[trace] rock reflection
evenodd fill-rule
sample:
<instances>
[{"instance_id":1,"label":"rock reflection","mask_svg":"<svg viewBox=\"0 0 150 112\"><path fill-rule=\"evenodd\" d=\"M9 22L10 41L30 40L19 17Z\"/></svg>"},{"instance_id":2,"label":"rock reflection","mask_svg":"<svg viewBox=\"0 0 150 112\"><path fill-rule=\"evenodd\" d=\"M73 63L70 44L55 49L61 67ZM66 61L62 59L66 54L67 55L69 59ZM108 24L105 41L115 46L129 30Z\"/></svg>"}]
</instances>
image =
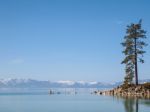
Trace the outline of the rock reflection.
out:
<instances>
[{"instance_id":1,"label":"rock reflection","mask_svg":"<svg viewBox=\"0 0 150 112\"><path fill-rule=\"evenodd\" d=\"M134 98L132 97L127 97L123 99L124 101L123 100L125 111L126 112L139 112L139 104L147 106L150 106L150 100L148 99L143 99L135 97Z\"/></svg>"},{"instance_id":2,"label":"rock reflection","mask_svg":"<svg viewBox=\"0 0 150 112\"><path fill-rule=\"evenodd\" d=\"M142 105L150 107L150 99L140 98L142 97L138 98L140 97L127 97L115 96L113 96L119 100L120 99L124 100L123 101L124 108L125 112L139 112L139 107L140 109L139 105Z\"/></svg>"}]
</instances>

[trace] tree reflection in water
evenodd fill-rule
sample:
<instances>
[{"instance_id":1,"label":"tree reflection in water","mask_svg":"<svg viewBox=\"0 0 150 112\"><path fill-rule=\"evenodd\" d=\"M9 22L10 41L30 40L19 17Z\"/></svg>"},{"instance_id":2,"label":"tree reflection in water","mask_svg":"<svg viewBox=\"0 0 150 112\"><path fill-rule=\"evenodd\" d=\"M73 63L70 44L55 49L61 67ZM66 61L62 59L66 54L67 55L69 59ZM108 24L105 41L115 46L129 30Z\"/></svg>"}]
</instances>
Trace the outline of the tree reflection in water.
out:
<instances>
[{"instance_id":1,"label":"tree reflection in water","mask_svg":"<svg viewBox=\"0 0 150 112\"><path fill-rule=\"evenodd\" d=\"M138 104L139 106L139 102L138 98L125 98L124 101L125 112L138 112L139 108L139 107Z\"/></svg>"},{"instance_id":2,"label":"tree reflection in water","mask_svg":"<svg viewBox=\"0 0 150 112\"><path fill-rule=\"evenodd\" d=\"M125 99L124 104L124 105L126 112L134 112L133 106L134 104L134 100L132 99Z\"/></svg>"},{"instance_id":3,"label":"tree reflection in water","mask_svg":"<svg viewBox=\"0 0 150 112\"><path fill-rule=\"evenodd\" d=\"M138 112L139 106L138 107L139 102L137 97L135 100L136 106L136 112Z\"/></svg>"},{"instance_id":4,"label":"tree reflection in water","mask_svg":"<svg viewBox=\"0 0 150 112\"><path fill-rule=\"evenodd\" d=\"M150 98L145 97L131 96L132 97L126 96L127 97L121 96L113 96L113 98L119 101L120 99L122 103L123 101L124 109L125 111L123 112L139 112L139 107L140 109L139 105L143 105L147 107L150 107Z\"/></svg>"}]
</instances>

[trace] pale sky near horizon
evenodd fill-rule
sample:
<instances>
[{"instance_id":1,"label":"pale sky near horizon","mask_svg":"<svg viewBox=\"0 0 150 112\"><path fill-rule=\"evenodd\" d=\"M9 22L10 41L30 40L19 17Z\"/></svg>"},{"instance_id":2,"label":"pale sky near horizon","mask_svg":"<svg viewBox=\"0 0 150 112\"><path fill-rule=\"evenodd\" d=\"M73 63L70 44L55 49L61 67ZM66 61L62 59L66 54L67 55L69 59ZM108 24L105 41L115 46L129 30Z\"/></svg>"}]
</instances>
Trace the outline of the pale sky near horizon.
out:
<instances>
[{"instance_id":1,"label":"pale sky near horizon","mask_svg":"<svg viewBox=\"0 0 150 112\"><path fill-rule=\"evenodd\" d=\"M142 17L143 21L143 27L147 32L147 38L146 42L150 44L150 0L0 0L0 78L29 78L41 80L50 80L54 81L59 80L77 80L109 82L122 81L124 77L124 65L120 65L124 56L122 53L123 48L120 44L123 40L126 30L126 26L133 22L133 23L137 23ZM139 64L139 79L150 79L150 45L145 48L147 53L144 56L145 64Z\"/></svg>"}]
</instances>

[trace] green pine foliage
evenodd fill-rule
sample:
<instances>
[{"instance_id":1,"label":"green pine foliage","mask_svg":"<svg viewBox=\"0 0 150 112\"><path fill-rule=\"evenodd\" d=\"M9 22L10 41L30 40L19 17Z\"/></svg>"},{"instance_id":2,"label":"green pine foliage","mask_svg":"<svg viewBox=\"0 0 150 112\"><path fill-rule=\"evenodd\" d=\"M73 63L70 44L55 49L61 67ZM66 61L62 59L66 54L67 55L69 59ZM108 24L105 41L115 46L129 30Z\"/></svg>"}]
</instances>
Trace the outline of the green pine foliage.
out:
<instances>
[{"instance_id":1,"label":"green pine foliage","mask_svg":"<svg viewBox=\"0 0 150 112\"><path fill-rule=\"evenodd\" d=\"M125 84L131 84L133 80L134 76L135 78L135 82L137 86L138 84L138 74L137 63L139 62L144 63L144 61L142 57L145 52L143 49L143 48L148 45L143 41L146 37L146 31L142 29L142 20L140 20L139 23L135 24L131 23L133 24L127 26L126 34L124 38L124 42L122 43L121 43L124 48L123 53L125 56L124 61L123 59L122 64L125 64L125 71L126 75L124 81Z\"/></svg>"}]
</instances>

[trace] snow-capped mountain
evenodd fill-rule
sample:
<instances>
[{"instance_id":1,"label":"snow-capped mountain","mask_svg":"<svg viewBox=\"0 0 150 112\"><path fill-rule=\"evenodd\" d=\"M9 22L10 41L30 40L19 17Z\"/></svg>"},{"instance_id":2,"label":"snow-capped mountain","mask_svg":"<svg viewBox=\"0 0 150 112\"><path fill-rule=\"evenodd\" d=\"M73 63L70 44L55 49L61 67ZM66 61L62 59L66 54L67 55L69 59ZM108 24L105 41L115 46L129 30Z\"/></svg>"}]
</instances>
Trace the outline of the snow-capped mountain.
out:
<instances>
[{"instance_id":1,"label":"snow-capped mountain","mask_svg":"<svg viewBox=\"0 0 150 112\"><path fill-rule=\"evenodd\" d=\"M0 79L0 88L111 88L116 87L121 84L121 82L111 83L113 84L109 83L103 83L95 81L72 81L68 80L64 81L65 80L57 81L42 81L30 79ZM140 83L149 82L150 82L150 79L146 79L148 80L141 80Z\"/></svg>"}]
</instances>

